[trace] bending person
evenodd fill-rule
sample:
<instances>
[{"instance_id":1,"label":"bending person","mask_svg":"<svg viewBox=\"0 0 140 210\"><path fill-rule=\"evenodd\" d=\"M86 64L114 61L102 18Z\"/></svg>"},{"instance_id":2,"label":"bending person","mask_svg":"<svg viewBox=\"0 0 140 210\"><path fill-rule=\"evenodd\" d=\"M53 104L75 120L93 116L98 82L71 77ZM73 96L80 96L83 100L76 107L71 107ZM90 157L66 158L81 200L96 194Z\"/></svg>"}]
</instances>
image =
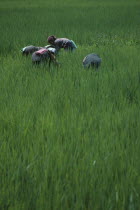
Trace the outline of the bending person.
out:
<instances>
[{"instance_id":1,"label":"bending person","mask_svg":"<svg viewBox=\"0 0 140 210\"><path fill-rule=\"evenodd\" d=\"M55 65L59 66L59 65L58 61L57 61L53 51L52 51L48 49L43 48L37 51L32 54L32 61L34 64L38 64L42 62L48 62L49 60L49 66L50 68L50 64L53 62Z\"/></svg>"},{"instance_id":2,"label":"bending person","mask_svg":"<svg viewBox=\"0 0 140 210\"><path fill-rule=\"evenodd\" d=\"M52 35L53 36L49 36L48 39L47 38L49 44L53 45L56 49L58 52L61 48L65 48L63 49L67 51L72 51L76 50L77 47L73 40L70 40L66 38L56 38L56 37Z\"/></svg>"},{"instance_id":3,"label":"bending person","mask_svg":"<svg viewBox=\"0 0 140 210\"><path fill-rule=\"evenodd\" d=\"M25 46L27 47L22 48L22 54L27 56L28 55L34 53L34 52L39 50L43 47L38 47L31 45L29 46Z\"/></svg>"},{"instance_id":4,"label":"bending person","mask_svg":"<svg viewBox=\"0 0 140 210\"><path fill-rule=\"evenodd\" d=\"M83 64L84 68L88 68L89 70L90 66L92 68L98 69L101 64L102 59L99 57L99 55L92 53L90 54L88 54L83 60Z\"/></svg>"}]
</instances>

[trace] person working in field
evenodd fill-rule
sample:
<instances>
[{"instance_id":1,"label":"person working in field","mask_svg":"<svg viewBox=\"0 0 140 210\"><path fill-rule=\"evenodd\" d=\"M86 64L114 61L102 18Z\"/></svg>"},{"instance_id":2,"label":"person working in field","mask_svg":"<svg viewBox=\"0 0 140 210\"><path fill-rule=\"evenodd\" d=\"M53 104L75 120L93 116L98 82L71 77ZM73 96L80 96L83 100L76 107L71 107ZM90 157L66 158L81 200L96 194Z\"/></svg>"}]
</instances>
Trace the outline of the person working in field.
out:
<instances>
[{"instance_id":1,"label":"person working in field","mask_svg":"<svg viewBox=\"0 0 140 210\"><path fill-rule=\"evenodd\" d=\"M53 36L49 36L47 40L48 40L48 43L54 46L57 50L58 51L62 48L64 48L64 50L69 51L74 51L77 47L73 40L70 40L66 38L56 38L56 37L52 35Z\"/></svg>"},{"instance_id":2,"label":"person working in field","mask_svg":"<svg viewBox=\"0 0 140 210\"><path fill-rule=\"evenodd\" d=\"M99 55L92 53L90 54L88 54L83 60L83 64L84 68L88 68L89 70L90 67L96 69L97 70L101 64L102 60L99 56Z\"/></svg>"},{"instance_id":3,"label":"person working in field","mask_svg":"<svg viewBox=\"0 0 140 210\"><path fill-rule=\"evenodd\" d=\"M36 51L40 50L42 47L37 47L32 45L28 45L30 46L27 46L23 48L22 48L21 52L22 50L22 54L27 56L35 52Z\"/></svg>"},{"instance_id":4,"label":"person working in field","mask_svg":"<svg viewBox=\"0 0 140 210\"><path fill-rule=\"evenodd\" d=\"M48 48L43 48L37 51L32 54L32 61L34 64L38 64L42 62L48 62L49 60L49 68L52 61L56 66L59 66L59 62L56 60L54 48L51 48L51 50L48 46Z\"/></svg>"}]
</instances>

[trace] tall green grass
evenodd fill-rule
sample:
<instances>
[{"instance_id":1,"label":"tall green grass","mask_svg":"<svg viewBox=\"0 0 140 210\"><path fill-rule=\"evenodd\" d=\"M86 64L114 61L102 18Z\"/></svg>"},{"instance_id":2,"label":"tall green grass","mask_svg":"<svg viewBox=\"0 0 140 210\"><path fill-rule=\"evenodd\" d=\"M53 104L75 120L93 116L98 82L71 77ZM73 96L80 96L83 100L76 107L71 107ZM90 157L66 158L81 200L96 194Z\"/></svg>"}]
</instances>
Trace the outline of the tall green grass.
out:
<instances>
[{"instance_id":1,"label":"tall green grass","mask_svg":"<svg viewBox=\"0 0 140 210\"><path fill-rule=\"evenodd\" d=\"M96 210L140 210L140 163L139 159L140 145L140 65L139 42L139 11L140 7L138 1L78 1L32 1L0 1L0 26L1 30L0 49L0 87L1 91L0 98L0 209L17 210L39 210L62 209L83 210L87 209ZM31 62L31 57L26 58L21 56L20 49L29 44L43 46L47 45L47 36L53 34L61 38L65 36L75 41L78 46L77 51L71 54L61 51L58 58L62 66L58 69L53 66L49 70L47 65L33 66ZM99 71L84 70L82 66L82 59L88 54L93 52L99 54L102 59L102 64Z\"/></svg>"}]
</instances>

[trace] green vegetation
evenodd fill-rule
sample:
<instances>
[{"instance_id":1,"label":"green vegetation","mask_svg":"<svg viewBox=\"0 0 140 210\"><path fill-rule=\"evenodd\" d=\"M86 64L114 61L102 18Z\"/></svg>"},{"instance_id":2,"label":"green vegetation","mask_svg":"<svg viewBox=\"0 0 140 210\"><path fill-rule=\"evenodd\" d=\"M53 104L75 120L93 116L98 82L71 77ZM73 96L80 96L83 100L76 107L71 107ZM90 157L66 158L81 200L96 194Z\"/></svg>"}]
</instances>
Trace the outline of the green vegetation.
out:
<instances>
[{"instance_id":1,"label":"green vegetation","mask_svg":"<svg viewBox=\"0 0 140 210\"><path fill-rule=\"evenodd\" d=\"M24 0L8 1L0 1L0 29L1 33L0 44L0 171L0 210L7 210L94 210L140 210L140 204L140 91L140 44L139 40L140 34L140 5L139 1L103 0L96 1L92 0L59 1L53 0L49 1L43 0L30 1ZM67 37L75 41L78 46L77 51L72 54L61 51L58 60L63 64L57 69L53 65L49 71L48 66L32 66L31 57L26 58L21 56L20 48L31 44L39 46L47 46L47 37L53 34L59 37ZM98 72L91 70L85 71L82 66L82 59L91 52L99 54L102 59L102 64Z\"/></svg>"}]
</instances>

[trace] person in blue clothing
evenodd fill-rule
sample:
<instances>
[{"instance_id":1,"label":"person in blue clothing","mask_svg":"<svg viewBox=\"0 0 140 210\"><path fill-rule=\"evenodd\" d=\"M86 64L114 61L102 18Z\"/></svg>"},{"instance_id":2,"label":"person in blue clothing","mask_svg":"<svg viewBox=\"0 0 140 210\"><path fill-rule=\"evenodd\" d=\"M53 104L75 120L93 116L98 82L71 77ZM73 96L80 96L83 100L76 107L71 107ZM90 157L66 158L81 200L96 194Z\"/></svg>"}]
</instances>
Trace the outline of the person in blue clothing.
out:
<instances>
[{"instance_id":1,"label":"person in blue clothing","mask_svg":"<svg viewBox=\"0 0 140 210\"><path fill-rule=\"evenodd\" d=\"M57 38L53 35L51 36L49 36L47 40L48 40L48 43L54 46L57 50L58 51L62 48L67 51L72 51L76 50L77 47L73 40L71 40L67 38Z\"/></svg>"}]
</instances>

